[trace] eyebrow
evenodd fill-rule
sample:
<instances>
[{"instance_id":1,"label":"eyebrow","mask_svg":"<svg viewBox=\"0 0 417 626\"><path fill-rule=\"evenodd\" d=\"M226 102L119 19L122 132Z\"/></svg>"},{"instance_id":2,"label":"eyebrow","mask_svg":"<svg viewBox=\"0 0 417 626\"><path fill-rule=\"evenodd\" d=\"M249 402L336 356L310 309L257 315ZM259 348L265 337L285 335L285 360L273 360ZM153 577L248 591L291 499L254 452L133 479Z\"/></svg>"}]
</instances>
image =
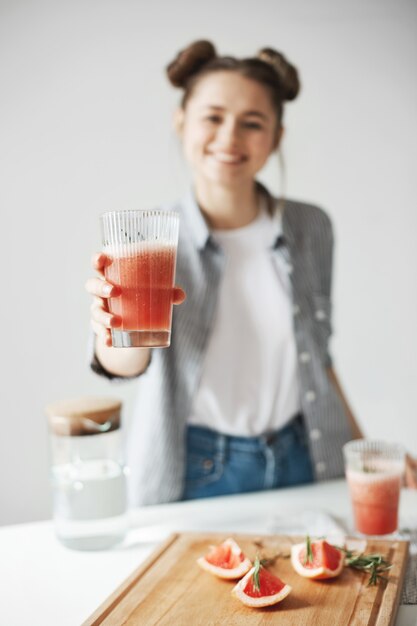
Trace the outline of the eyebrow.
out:
<instances>
[{"instance_id":1,"label":"eyebrow","mask_svg":"<svg viewBox=\"0 0 417 626\"><path fill-rule=\"evenodd\" d=\"M267 120L267 116L260 112L261 111L254 110L250 110L248 111L244 111L242 115L247 116L257 117L263 120ZM225 109L226 108L216 105L208 105L203 108L208 109L209 109L217 111L224 111Z\"/></svg>"}]
</instances>

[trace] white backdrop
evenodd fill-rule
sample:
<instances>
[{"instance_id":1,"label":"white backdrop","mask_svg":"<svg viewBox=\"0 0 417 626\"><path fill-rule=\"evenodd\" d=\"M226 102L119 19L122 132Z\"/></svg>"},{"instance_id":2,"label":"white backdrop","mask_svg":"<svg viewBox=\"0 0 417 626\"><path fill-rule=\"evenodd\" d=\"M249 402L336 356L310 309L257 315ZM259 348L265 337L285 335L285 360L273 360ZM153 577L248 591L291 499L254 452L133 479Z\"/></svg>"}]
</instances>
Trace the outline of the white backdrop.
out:
<instances>
[{"instance_id":1,"label":"white backdrop","mask_svg":"<svg viewBox=\"0 0 417 626\"><path fill-rule=\"evenodd\" d=\"M400 440L417 455L417 424L414 392L417 381L416 181L417 145L417 4L412 0L269 0L224 2L95 0L69 2L0 0L0 147L1 265L2 269L1 346L0 524L49 517L48 446L44 406L49 402L86 393L118 395L125 400L125 416L128 421L136 383L125 383L117 388L95 377L87 368L86 355L90 302L83 285L90 272L90 257L99 244L98 214L105 209L152 207L183 194L189 182L170 123L179 94L168 85L163 69L177 51L196 38L212 38L220 52L246 56L267 45L281 49L300 69L304 89L299 99L287 107L285 145L288 196L318 203L332 215L336 234L333 355L338 372L365 433ZM281 190L275 161L262 176L274 192Z\"/></svg>"}]
</instances>

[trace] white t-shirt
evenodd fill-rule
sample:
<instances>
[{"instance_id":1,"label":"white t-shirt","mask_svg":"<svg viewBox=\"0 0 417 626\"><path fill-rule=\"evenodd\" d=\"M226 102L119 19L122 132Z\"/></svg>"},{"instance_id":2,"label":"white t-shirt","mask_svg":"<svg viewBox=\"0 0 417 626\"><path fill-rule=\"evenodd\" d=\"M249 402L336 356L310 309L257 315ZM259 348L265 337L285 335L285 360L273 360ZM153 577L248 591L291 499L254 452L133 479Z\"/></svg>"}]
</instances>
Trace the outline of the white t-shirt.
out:
<instances>
[{"instance_id":1,"label":"white t-shirt","mask_svg":"<svg viewBox=\"0 0 417 626\"><path fill-rule=\"evenodd\" d=\"M205 357L200 383L193 404L188 423L209 428L225 434L240 436L255 436L279 429L300 410L296 349L293 331L293 320L289 277L285 262L273 257L271 248L281 230L280 218L272 218L264 208L253 222L239 229L213 231L213 237L223 250L225 257L225 266L220 289L217 310Z\"/></svg>"}]
</instances>

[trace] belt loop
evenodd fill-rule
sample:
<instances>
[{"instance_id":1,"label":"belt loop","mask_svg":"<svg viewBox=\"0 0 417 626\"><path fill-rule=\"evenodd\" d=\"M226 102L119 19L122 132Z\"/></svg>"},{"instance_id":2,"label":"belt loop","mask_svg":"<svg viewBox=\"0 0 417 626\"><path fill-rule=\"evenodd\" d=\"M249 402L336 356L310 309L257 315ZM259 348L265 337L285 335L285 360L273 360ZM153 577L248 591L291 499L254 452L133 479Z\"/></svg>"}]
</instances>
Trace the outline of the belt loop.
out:
<instances>
[{"instance_id":1,"label":"belt loop","mask_svg":"<svg viewBox=\"0 0 417 626\"><path fill-rule=\"evenodd\" d=\"M222 434L218 434L216 440L216 452L218 456L221 460L225 458L228 439L226 435Z\"/></svg>"},{"instance_id":2,"label":"belt loop","mask_svg":"<svg viewBox=\"0 0 417 626\"><path fill-rule=\"evenodd\" d=\"M267 440L264 447L265 468L264 487L266 489L271 489L274 485L274 480L276 463L275 454L273 448Z\"/></svg>"}]
</instances>

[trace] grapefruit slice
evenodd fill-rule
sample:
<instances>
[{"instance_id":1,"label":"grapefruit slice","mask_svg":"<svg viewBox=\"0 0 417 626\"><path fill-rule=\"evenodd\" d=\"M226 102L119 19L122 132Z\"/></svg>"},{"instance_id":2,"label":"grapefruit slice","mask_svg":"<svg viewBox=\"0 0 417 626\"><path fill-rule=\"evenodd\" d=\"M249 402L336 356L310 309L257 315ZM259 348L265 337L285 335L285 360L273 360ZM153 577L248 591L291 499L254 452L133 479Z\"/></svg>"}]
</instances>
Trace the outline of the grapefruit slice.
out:
<instances>
[{"instance_id":1,"label":"grapefruit slice","mask_svg":"<svg viewBox=\"0 0 417 626\"><path fill-rule=\"evenodd\" d=\"M291 587L269 571L263 567L255 564L249 571L236 585L232 590L232 594L247 606L257 608L269 606L276 604L283 600L291 591Z\"/></svg>"},{"instance_id":2,"label":"grapefruit slice","mask_svg":"<svg viewBox=\"0 0 417 626\"><path fill-rule=\"evenodd\" d=\"M320 580L337 577L341 572L344 566L344 555L341 550L323 540L310 541L307 538L307 542L300 543L292 546L291 551L291 562L295 571L303 577ZM311 550L311 557L307 559L307 554L308 550L307 545L309 543Z\"/></svg>"},{"instance_id":3,"label":"grapefruit slice","mask_svg":"<svg viewBox=\"0 0 417 626\"><path fill-rule=\"evenodd\" d=\"M252 565L251 561L246 557L237 543L232 538L228 538L221 544L217 546L211 546L208 553L204 557L200 557L197 561L198 565L203 569L221 578L228 579L235 579L240 578L246 574Z\"/></svg>"}]
</instances>

